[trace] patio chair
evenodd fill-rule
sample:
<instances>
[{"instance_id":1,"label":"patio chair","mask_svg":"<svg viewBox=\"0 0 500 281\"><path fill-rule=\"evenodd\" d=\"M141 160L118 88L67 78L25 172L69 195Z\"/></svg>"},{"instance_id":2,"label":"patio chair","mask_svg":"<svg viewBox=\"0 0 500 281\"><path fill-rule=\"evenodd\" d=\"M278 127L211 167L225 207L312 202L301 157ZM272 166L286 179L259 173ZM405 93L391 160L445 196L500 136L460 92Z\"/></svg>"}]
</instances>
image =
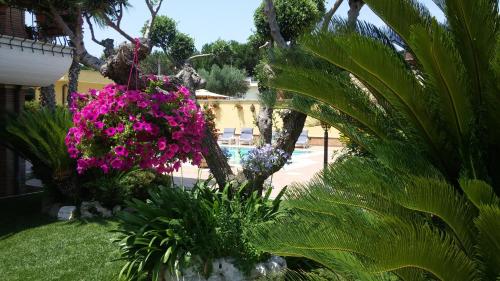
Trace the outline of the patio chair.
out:
<instances>
[{"instance_id":1,"label":"patio chair","mask_svg":"<svg viewBox=\"0 0 500 281\"><path fill-rule=\"evenodd\" d=\"M300 135L295 145L296 147L300 147L307 148L309 147L309 143L308 130L303 130Z\"/></svg>"},{"instance_id":2,"label":"patio chair","mask_svg":"<svg viewBox=\"0 0 500 281\"><path fill-rule=\"evenodd\" d=\"M223 134L219 137L219 141L223 144L231 144L236 142L235 133L236 128L224 128Z\"/></svg>"},{"instance_id":3,"label":"patio chair","mask_svg":"<svg viewBox=\"0 0 500 281\"><path fill-rule=\"evenodd\" d=\"M250 145L253 144L253 128L242 128L239 140L239 144L246 144Z\"/></svg>"}]
</instances>

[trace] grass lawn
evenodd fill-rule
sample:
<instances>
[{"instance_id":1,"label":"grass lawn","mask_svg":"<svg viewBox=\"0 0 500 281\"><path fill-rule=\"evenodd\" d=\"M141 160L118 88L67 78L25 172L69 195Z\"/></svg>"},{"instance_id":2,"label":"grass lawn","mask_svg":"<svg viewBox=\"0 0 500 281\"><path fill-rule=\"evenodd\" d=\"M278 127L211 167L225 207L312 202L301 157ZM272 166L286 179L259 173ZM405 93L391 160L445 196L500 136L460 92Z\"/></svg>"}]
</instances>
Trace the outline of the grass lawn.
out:
<instances>
[{"instance_id":1,"label":"grass lawn","mask_svg":"<svg viewBox=\"0 0 500 281\"><path fill-rule=\"evenodd\" d=\"M65 222L58 222L30 210L38 210L36 200L23 200L24 205L17 202L11 202L7 203L0 201L0 279L9 281L22 280L87 280L91 281L106 280L116 280L123 262L119 261L112 261L118 254L116 246L110 240L116 235L108 232L116 226L116 222L101 220Z\"/></svg>"}]
</instances>

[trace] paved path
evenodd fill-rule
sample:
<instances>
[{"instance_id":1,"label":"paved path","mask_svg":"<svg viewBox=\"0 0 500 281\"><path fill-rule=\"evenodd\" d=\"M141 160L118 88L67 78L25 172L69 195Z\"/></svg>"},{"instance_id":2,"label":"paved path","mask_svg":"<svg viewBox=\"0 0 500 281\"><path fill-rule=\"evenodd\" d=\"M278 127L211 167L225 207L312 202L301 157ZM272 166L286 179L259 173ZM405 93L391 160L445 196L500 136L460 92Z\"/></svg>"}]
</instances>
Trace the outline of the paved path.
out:
<instances>
[{"instance_id":1,"label":"paved path","mask_svg":"<svg viewBox=\"0 0 500 281\"><path fill-rule=\"evenodd\" d=\"M288 165L273 175L272 179L273 189L272 195L275 196L280 192L283 187L288 186L294 183L304 183L313 178L313 176L323 168L323 147L312 147L306 150L311 152L298 155L292 157L292 163ZM174 182L179 185L183 183L187 187L193 186L198 179L207 179L210 173L209 169L201 169L195 166L185 164L179 172L174 173ZM338 151L342 148L332 147L329 150L329 158L330 162L333 161L332 156L334 151ZM233 172L237 173L242 167L238 165L231 166Z\"/></svg>"}]
</instances>

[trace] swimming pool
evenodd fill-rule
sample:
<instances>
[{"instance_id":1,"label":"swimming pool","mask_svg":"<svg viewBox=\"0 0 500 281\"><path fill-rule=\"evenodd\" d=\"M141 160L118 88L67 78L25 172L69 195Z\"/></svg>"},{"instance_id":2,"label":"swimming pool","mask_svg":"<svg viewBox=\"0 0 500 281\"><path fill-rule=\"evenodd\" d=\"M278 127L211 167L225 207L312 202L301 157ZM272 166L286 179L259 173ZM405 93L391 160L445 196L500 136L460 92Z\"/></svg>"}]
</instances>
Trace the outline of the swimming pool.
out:
<instances>
[{"instance_id":1,"label":"swimming pool","mask_svg":"<svg viewBox=\"0 0 500 281\"><path fill-rule=\"evenodd\" d=\"M254 147L245 147L225 146L221 146L221 148L224 148L228 150L231 155L229 159L229 163L233 165L237 164L238 166L241 162L241 156L247 155L250 150L254 149ZM312 151L303 150L299 150L295 149L292 155L292 162L296 156L307 154L311 152Z\"/></svg>"}]
</instances>

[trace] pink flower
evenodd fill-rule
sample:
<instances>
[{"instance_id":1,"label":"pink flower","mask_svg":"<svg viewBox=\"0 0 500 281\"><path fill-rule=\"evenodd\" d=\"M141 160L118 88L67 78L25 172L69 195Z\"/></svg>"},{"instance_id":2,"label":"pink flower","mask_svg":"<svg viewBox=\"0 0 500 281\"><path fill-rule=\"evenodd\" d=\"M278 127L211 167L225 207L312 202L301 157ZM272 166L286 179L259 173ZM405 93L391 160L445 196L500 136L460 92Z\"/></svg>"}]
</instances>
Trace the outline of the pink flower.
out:
<instances>
[{"instance_id":1,"label":"pink flower","mask_svg":"<svg viewBox=\"0 0 500 281\"><path fill-rule=\"evenodd\" d=\"M111 167L114 169L119 170L124 166L124 162L120 159L118 158L116 158L111 161Z\"/></svg>"},{"instance_id":2,"label":"pink flower","mask_svg":"<svg viewBox=\"0 0 500 281\"><path fill-rule=\"evenodd\" d=\"M183 138L183 133L181 131L177 131L172 134L172 139L177 140L179 140Z\"/></svg>"},{"instance_id":3,"label":"pink flower","mask_svg":"<svg viewBox=\"0 0 500 281\"><path fill-rule=\"evenodd\" d=\"M134 122L133 129L136 131L141 131L143 128L143 123L141 122L136 122L135 124Z\"/></svg>"},{"instance_id":4,"label":"pink flower","mask_svg":"<svg viewBox=\"0 0 500 281\"><path fill-rule=\"evenodd\" d=\"M160 140L158 142L158 149L161 151L165 150L167 145L165 138L160 138Z\"/></svg>"},{"instance_id":5,"label":"pink flower","mask_svg":"<svg viewBox=\"0 0 500 281\"><path fill-rule=\"evenodd\" d=\"M166 118L170 126L175 127L173 126L178 126L178 124L173 117L169 116L166 117Z\"/></svg>"},{"instance_id":6,"label":"pink flower","mask_svg":"<svg viewBox=\"0 0 500 281\"><path fill-rule=\"evenodd\" d=\"M124 131L124 129L125 127L123 123L121 123L117 125L116 128L117 133L123 133Z\"/></svg>"},{"instance_id":7,"label":"pink flower","mask_svg":"<svg viewBox=\"0 0 500 281\"><path fill-rule=\"evenodd\" d=\"M104 123L100 121L96 122L94 124L96 128L102 130L104 126Z\"/></svg>"},{"instance_id":8,"label":"pink flower","mask_svg":"<svg viewBox=\"0 0 500 281\"><path fill-rule=\"evenodd\" d=\"M112 136L116 135L116 129L113 127L109 127L111 128L107 128L105 131L105 134L109 137L114 137Z\"/></svg>"},{"instance_id":9,"label":"pink flower","mask_svg":"<svg viewBox=\"0 0 500 281\"><path fill-rule=\"evenodd\" d=\"M139 101L137 104L138 107L141 108L146 108L148 105L148 103L144 101Z\"/></svg>"},{"instance_id":10,"label":"pink flower","mask_svg":"<svg viewBox=\"0 0 500 281\"><path fill-rule=\"evenodd\" d=\"M69 149L68 147L68 152L71 158L75 159L78 158L79 150L74 147L70 147Z\"/></svg>"},{"instance_id":11,"label":"pink flower","mask_svg":"<svg viewBox=\"0 0 500 281\"><path fill-rule=\"evenodd\" d=\"M116 146L114 150L116 154L116 155L120 156L124 156L124 157L128 156L128 152L126 148L123 146L117 146L117 148Z\"/></svg>"},{"instance_id":12,"label":"pink flower","mask_svg":"<svg viewBox=\"0 0 500 281\"><path fill-rule=\"evenodd\" d=\"M183 150L186 154L187 153L191 151L191 145L187 143L183 145Z\"/></svg>"}]
</instances>

